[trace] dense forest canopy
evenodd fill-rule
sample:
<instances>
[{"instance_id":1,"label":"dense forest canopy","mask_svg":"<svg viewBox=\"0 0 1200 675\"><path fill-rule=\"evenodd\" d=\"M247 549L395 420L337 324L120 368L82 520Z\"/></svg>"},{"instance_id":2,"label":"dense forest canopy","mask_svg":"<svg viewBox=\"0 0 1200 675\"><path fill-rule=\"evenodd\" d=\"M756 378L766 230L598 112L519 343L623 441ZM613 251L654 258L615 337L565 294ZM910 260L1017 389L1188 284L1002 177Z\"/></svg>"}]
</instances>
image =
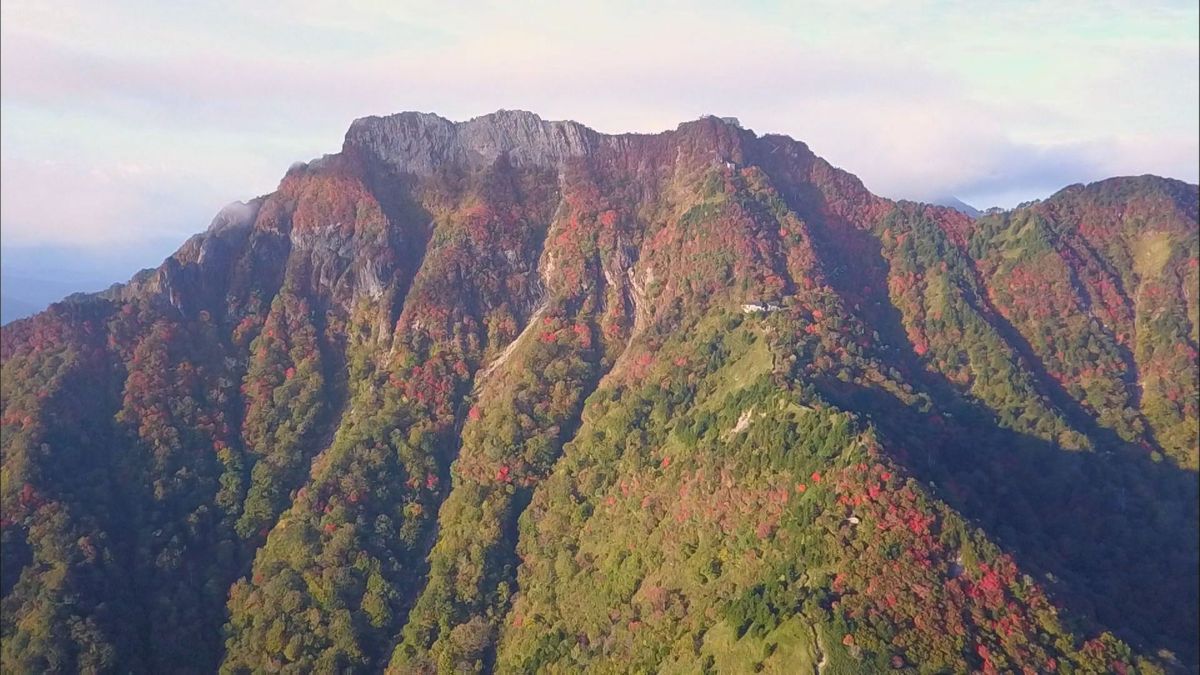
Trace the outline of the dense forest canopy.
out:
<instances>
[{"instance_id":1,"label":"dense forest canopy","mask_svg":"<svg viewBox=\"0 0 1200 675\"><path fill-rule=\"evenodd\" d=\"M1042 202L973 219L949 208L882 199L796 141L709 117L657 135L602 135L577 124L504 111L459 124L416 112L354 122L339 153L291 168L275 192L227 209L162 265L100 295L76 296L2 329L2 667L5 672L682 672L1197 672L1200 604L1198 524L1200 280L1198 186L1145 175L1068 187Z\"/></svg>"}]
</instances>

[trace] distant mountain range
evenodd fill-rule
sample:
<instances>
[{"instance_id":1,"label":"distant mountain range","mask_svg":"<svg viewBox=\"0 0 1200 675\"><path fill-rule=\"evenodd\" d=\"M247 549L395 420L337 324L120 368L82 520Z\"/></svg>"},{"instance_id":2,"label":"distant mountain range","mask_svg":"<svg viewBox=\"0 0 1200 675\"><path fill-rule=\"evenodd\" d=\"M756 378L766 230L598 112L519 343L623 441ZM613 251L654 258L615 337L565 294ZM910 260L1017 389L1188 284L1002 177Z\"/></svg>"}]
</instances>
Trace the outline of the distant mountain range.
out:
<instances>
[{"instance_id":1,"label":"distant mountain range","mask_svg":"<svg viewBox=\"0 0 1200 675\"><path fill-rule=\"evenodd\" d=\"M952 196L948 196L933 200L932 201L933 204L944 206L954 209L972 218L978 218L984 212Z\"/></svg>"},{"instance_id":2,"label":"distant mountain range","mask_svg":"<svg viewBox=\"0 0 1200 675\"><path fill-rule=\"evenodd\" d=\"M155 246L126 246L116 254L99 255L90 249L59 246L20 247L5 248L0 266L0 325L38 312L74 293L98 291L109 287L115 282L127 280L131 270L135 270L154 258Z\"/></svg>"},{"instance_id":3,"label":"distant mountain range","mask_svg":"<svg viewBox=\"0 0 1200 675\"><path fill-rule=\"evenodd\" d=\"M790 137L746 131L733 120L708 117L659 134L608 135L524 112L504 111L459 123L421 112L360 119L350 126L341 151L289 169L275 192L227 208L162 264L102 293L77 296L2 328L1 665L5 672L819 672L1196 672L1200 606L1198 515L1199 187L1149 175L1072 186L1027 207L983 214L953 198L944 206L882 199Z\"/></svg>"}]
</instances>

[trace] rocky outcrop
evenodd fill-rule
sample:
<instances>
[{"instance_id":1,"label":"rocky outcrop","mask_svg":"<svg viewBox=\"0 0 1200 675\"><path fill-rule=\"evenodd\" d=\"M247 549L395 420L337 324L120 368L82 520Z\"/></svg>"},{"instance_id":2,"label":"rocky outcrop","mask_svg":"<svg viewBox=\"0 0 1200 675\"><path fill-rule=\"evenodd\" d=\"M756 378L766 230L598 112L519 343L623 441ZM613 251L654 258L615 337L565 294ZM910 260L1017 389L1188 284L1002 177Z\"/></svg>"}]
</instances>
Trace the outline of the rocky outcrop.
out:
<instances>
[{"instance_id":1,"label":"rocky outcrop","mask_svg":"<svg viewBox=\"0 0 1200 675\"><path fill-rule=\"evenodd\" d=\"M429 113L405 112L383 117L366 117L355 121L346 134L344 152L363 152L380 159L398 171L422 175L430 174L436 167L451 165L482 166L504 154L514 166L536 166L557 167L569 158L587 155L603 142L604 137L581 124L569 121L547 121L528 111L502 111L457 123Z\"/></svg>"}]
</instances>

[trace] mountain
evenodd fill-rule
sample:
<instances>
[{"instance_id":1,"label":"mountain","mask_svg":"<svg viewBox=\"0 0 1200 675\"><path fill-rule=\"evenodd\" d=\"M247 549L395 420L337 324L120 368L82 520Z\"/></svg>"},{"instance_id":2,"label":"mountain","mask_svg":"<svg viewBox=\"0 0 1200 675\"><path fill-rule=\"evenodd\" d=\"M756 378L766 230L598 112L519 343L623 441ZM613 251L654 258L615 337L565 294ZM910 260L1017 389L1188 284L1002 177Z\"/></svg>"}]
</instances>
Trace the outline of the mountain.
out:
<instances>
[{"instance_id":1,"label":"mountain","mask_svg":"<svg viewBox=\"0 0 1200 675\"><path fill-rule=\"evenodd\" d=\"M984 212L972 206L953 196L947 196L932 200L933 204L947 207L960 212L972 218L979 218Z\"/></svg>"},{"instance_id":2,"label":"mountain","mask_svg":"<svg viewBox=\"0 0 1200 675\"><path fill-rule=\"evenodd\" d=\"M339 152L290 169L274 193L228 207L161 265L101 294L77 296L0 330L3 396L2 655L5 672L806 672L1196 672L1198 585L1198 186L1147 175L1068 187L1035 205L972 219L950 208L882 199L796 141L708 117L660 134L611 135L522 112L504 111L461 123L414 112L354 121Z\"/></svg>"}]
</instances>

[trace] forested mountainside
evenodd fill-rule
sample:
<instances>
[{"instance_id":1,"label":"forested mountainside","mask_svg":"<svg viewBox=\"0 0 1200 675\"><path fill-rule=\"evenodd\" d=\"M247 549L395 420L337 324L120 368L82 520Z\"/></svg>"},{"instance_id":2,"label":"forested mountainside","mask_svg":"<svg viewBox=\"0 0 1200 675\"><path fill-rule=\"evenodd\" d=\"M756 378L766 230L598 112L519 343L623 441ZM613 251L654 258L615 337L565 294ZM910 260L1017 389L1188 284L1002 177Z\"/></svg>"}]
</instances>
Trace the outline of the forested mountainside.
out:
<instances>
[{"instance_id":1,"label":"forested mountainside","mask_svg":"<svg viewBox=\"0 0 1200 675\"><path fill-rule=\"evenodd\" d=\"M354 122L339 153L291 168L275 192L226 210L160 266L98 296L77 296L3 329L2 658L4 672L779 672L1196 672L1198 655L1198 206L1198 186L1149 176L1072 186L1033 206L973 219L948 208L882 199L796 141L709 117L657 135L602 135L577 124L504 111L459 124L416 112Z\"/></svg>"}]
</instances>

